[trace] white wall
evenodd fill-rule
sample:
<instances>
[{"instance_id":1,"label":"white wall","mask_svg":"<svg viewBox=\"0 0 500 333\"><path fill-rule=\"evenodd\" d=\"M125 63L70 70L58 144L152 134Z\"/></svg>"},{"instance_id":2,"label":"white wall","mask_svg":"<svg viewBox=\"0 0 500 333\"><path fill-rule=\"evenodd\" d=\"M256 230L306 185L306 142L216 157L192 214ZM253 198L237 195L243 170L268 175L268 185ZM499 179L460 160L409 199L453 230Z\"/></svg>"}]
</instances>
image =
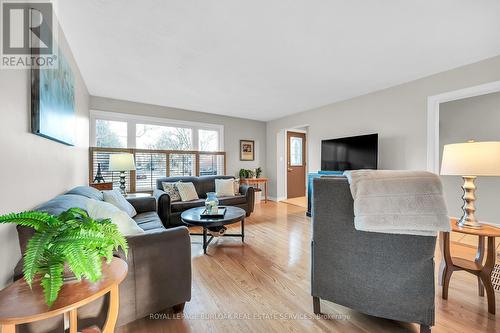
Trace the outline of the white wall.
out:
<instances>
[{"instance_id":1,"label":"white wall","mask_svg":"<svg viewBox=\"0 0 500 333\"><path fill-rule=\"evenodd\" d=\"M59 44L72 68L75 76L75 101L77 121L75 130L76 136L76 145L71 147L35 135L30 132L30 75L28 70L0 70L0 182L0 214L28 210L76 185L87 184L88 174L89 110L89 94L63 35L59 31ZM13 269L20 257L17 233L13 225L0 225L0 290L11 280Z\"/></svg>"},{"instance_id":2,"label":"white wall","mask_svg":"<svg viewBox=\"0 0 500 333\"><path fill-rule=\"evenodd\" d=\"M274 149L268 149L267 156L267 169L271 178L270 192L273 197L280 194L277 190L277 160L283 157L276 153L276 138L279 131L286 128L308 125L308 162L310 171L320 170L320 144L322 139L359 135L379 132L379 168L384 169L426 169L427 97L454 90L500 80L500 56L493 58L441 73L404 84L312 110L299 113L268 122L267 127L267 144Z\"/></svg>"},{"instance_id":3,"label":"white wall","mask_svg":"<svg viewBox=\"0 0 500 333\"><path fill-rule=\"evenodd\" d=\"M463 142L472 139L476 141L500 141L500 92L486 95L449 102L440 104L440 162L444 144ZM476 206L478 219L500 225L499 207L500 199L500 177L479 177L476 181L477 191L477 199ZM450 215L460 217L462 213L461 207L463 203L461 198L463 194L461 187L463 180L458 176L441 176L443 182L444 192Z\"/></svg>"},{"instance_id":4,"label":"white wall","mask_svg":"<svg viewBox=\"0 0 500 333\"><path fill-rule=\"evenodd\" d=\"M261 166L266 175L266 123L264 122L245 119L192 111L160 106L93 96L90 97L90 110L96 110L123 113L179 120L210 123L224 125L224 149L227 153L227 174L236 175L240 168L253 169ZM256 152L254 161L239 161L239 139L246 139L255 140L255 146Z\"/></svg>"}]
</instances>

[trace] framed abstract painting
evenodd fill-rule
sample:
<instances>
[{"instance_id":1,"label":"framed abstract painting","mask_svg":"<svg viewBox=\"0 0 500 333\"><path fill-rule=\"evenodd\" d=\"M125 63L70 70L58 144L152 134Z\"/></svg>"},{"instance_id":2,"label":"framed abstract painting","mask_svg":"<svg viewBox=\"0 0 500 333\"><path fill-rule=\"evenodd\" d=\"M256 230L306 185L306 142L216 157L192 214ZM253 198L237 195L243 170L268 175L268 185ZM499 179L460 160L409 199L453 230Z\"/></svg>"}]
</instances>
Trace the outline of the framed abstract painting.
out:
<instances>
[{"instance_id":1,"label":"framed abstract painting","mask_svg":"<svg viewBox=\"0 0 500 333\"><path fill-rule=\"evenodd\" d=\"M31 127L32 133L68 145L75 145L75 114L74 85L75 79L69 63L68 63L60 49L59 51L58 64L53 68L31 68Z\"/></svg>"}]
</instances>

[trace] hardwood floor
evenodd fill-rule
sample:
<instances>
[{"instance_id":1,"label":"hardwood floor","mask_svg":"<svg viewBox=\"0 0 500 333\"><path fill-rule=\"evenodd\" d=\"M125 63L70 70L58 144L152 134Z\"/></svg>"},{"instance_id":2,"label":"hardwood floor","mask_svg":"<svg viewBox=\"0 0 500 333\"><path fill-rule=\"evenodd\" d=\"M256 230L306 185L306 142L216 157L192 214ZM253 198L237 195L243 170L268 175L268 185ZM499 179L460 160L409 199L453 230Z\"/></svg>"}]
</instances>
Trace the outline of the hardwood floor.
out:
<instances>
[{"instance_id":1,"label":"hardwood floor","mask_svg":"<svg viewBox=\"0 0 500 333\"><path fill-rule=\"evenodd\" d=\"M304 197L291 198L284 200L281 202L285 203L301 207L307 209L307 198L306 196L302 196Z\"/></svg>"},{"instance_id":2,"label":"hardwood floor","mask_svg":"<svg viewBox=\"0 0 500 333\"><path fill-rule=\"evenodd\" d=\"M313 315L309 276L310 264L310 220L305 216L303 208L282 203L269 202L257 206L256 211L245 223L245 245L239 239L225 238L209 245L208 255L203 255L201 240L194 235L192 239L192 265L193 269L192 300L186 304L183 314L176 315L170 310L151 319L147 318L135 322L119 329L120 333L209 332L418 332L418 325L397 322L368 316L326 301L321 301L321 307L325 317L317 318ZM441 300L441 288L436 283L436 324L432 332L500 332L500 320L488 314L486 298L478 296L476 279L465 272L456 272L452 277L447 301ZM454 244L453 252L472 257L473 248ZM440 263L440 255L437 249L436 263ZM497 300L497 313L500 308ZM238 224L231 228L239 228Z\"/></svg>"}]
</instances>

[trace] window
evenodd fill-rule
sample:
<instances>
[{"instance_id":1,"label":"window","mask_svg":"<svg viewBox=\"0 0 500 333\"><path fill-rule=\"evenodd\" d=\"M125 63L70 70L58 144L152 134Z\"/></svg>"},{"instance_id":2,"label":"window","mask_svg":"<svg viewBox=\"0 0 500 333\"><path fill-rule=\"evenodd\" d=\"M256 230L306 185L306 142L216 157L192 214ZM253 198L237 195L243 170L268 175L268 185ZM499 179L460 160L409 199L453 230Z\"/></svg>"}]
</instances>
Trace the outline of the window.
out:
<instances>
[{"instance_id":1,"label":"window","mask_svg":"<svg viewBox=\"0 0 500 333\"><path fill-rule=\"evenodd\" d=\"M99 167L105 180L113 182L114 188L118 188L120 172L109 172L109 157L112 154L125 152L134 154L136 170L126 173L128 191L150 192L155 189L157 180L162 177L177 176L224 175L226 155L223 149L224 129L223 125L211 124L117 113L91 110L90 144L91 148L90 161L92 165L89 181L93 180Z\"/></svg>"},{"instance_id":2,"label":"window","mask_svg":"<svg viewBox=\"0 0 500 333\"><path fill-rule=\"evenodd\" d=\"M225 172L224 167L224 156L220 155L216 155L202 154L201 152L199 159L199 176L216 175L224 175Z\"/></svg>"},{"instance_id":3,"label":"window","mask_svg":"<svg viewBox=\"0 0 500 333\"><path fill-rule=\"evenodd\" d=\"M302 142L302 138L298 137L290 137L290 165L293 166L302 166L303 164L303 154L302 150L303 146Z\"/></svg>"},{"instance_id":4,"label":"window","mask_svg":"<svg viewBox=\"0 0 500 333\"><path fill-rule=\"evenodd\" d=\"M169 172L170 176L196 176L196 171L195 167L196 165L196 156L193 154L187 154L170 154L169 167Z\"/></svg>"},{"instance_id":5,"label":"window","mask_svg":"<svg viewBox=\"0 0 500 333\"><path fill-rule=\"evenodd\" d=\"M220 152L224 150L224 126L222 125L176 120L110 112L91 110L91 130L90 145L94 147L111 148L131 148L165 150L184 150L214 152Z\"/></svg>"},{"instance_id":6,"label":"window","mask_svg":"<svg viewBox=\"0 0 500 333\"><path fill-rule=\"evenodd\" d=\"M167 157L165 154L161 154L142 152L138 152L135 154L136 172L136 191L146 191L154 189L156 186L156 180L163 177L167 174L166 170L167 166Z\"/></svg>"},{"instance_id":7,"label":"window","mask_svg":"<svg viewBox=\"0 0 500 333\"><path fill-rule=\"evenodd\" d=\"M218 151L219 149L219 142L218 131L212 130L208 130L200 129L198 133L199 143L199 150L202 151Z\"/></svg>"},{"instance_id":8,"label":"window","mask_svg":"<svg viewBox=\"0 0 500 333\"><path fill-rule=\"evenodd\" d=\"M98 119L95 124L95 128L96 144L97 147L118 148L127 148L127 123L118 121L104 120Z\"/></svg>"},{"instance_id":9,"label":"window","mask_svg":"<svg viewBox=\"0 0 500 333\"><path fill-rule=\"evenodd\" d=\"M190 128L184 128L153 125L141 124L136 124L136 148L149 149L178 150L193 150L192 129Z\"/></svg>"}]
</instances>

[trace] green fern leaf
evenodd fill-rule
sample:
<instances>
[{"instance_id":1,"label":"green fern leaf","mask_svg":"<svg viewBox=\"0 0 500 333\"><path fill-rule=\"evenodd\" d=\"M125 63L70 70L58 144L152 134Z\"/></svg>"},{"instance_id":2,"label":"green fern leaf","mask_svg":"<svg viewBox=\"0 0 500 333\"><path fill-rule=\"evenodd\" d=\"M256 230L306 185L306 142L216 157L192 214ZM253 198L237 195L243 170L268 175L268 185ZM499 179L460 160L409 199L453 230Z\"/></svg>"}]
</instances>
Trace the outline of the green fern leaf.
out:
<instances>
[{"instance_id":1,"label":"green fern leaf","mask_svg":"<svg viewBox=\"0 0 500 333\"><path fill-rule=\"evenodd\" d=\"M73 243L67 245L61 249L61 252L64 256L71 270L79 280L80 279L87 276L87 271L92 268L91 264L89 263L90 259L82 249L84 249L77 243Z\"/></svg>"},{"instance_id":2,"label":"green fern leaf","mask_svg":"<svg viewBox=\"0 0 500 333\"><path fill-rule=\"evenodd\" d=\"M28 242L26 251L24 255L24 262L23 269L24 277L27 283L31 286L33 279L37 272L40 266L40 260L44 257L44 253L47 249L54 235L54 231L48 231L43 233L36 233Z\"/></svg>"},{"instance_id":3,"label":"green fern leaf","mask_svg":"<svg viewBox=\"0 0 500 333\"><path fill-rule=\"evenodd\" d=\"M92 282L96 282L101 279L102 275L102 258L99 254L97 250L87 250L86 253L88 260L87 274L87 278Z\"/></svg>"},{"instance_id":4,"label":"green fern leaf","mask_svg":"<svg viewBox=\"0 0 500 333\"><path fill-rule=\"evenodd\" d=\"M57 298L60 290L63 284L64 262L53 256L48 260L48 266L45 270L46 274L42 277L41 282L42 287L44 291L45 300L48 306L51 307Z\"/></svg>"},{"instance_id":5,"label":"green fern leaf","mask_svg":"<svg viewBox=\"0 0 500 333\"><path fill-rule=\"evenodd\" d=\"M38 231L39 230L46 227L53 220L53 216L50 215L44 212L33 211L33 212L12 213L0 216L0 223L12 223L23 226L30 227Z\"/></svg>"}]
</instances>

